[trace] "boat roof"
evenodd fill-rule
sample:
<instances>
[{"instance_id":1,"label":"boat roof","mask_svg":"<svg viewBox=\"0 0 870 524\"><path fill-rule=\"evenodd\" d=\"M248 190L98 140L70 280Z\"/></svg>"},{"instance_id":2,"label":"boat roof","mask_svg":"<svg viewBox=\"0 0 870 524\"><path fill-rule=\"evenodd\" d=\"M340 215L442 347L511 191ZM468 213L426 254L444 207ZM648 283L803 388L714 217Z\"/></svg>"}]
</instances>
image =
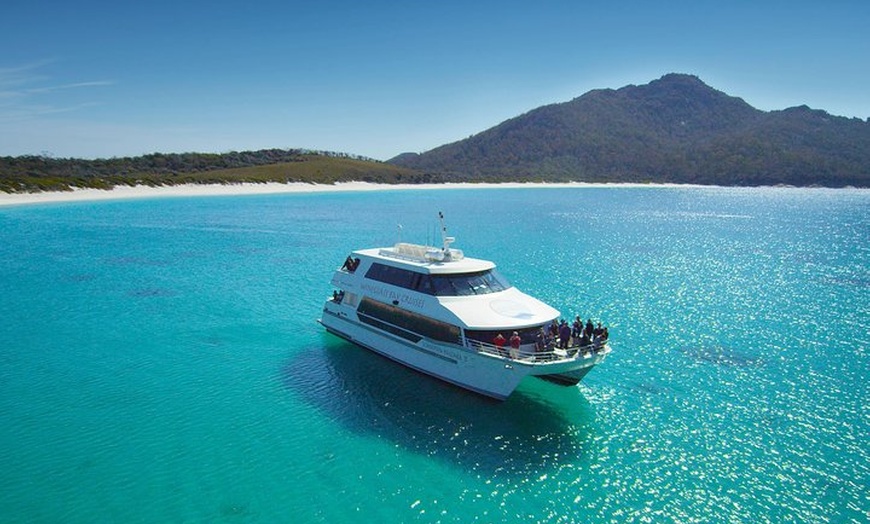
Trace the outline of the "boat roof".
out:
<instances>
[{"instance_id":1,"label":"boat roof","mask_svg":"<svg viewBox=\"0 0 870 524\"><path fill-rule=\"evenodd\" d=\"M444 296L435 297L441 307L433 309L427 313L440 320L459 325L471 330L499 330L518 329L543 325L559 317L559 311L539 300L522 292L514 286L502 291L478 295ZM496 266L492 261L465 257L461 251L455 249L400 243L392 247L361 249L353 252L353 256L423 274L444 275L471 274L493 270Z\"/></svg>"},{"instance_id":2,"label":"boat roof","mask_svg":"<svg viewBox=\"0 0 870 524\"><path fill-rule=\"evenodd\" d=\"M452 314L468 329L482 330L503 329L518 329L546 324L560 316L559 311L541 301L522 292L514 286L504 291L490 294L456 297L438 297L442 306Z\"/></svg>"},{"instance_id":3,"label":"boat roof","mask_svg":"<svg viewBox=\"0 0 870 524\"><path fill-rule=\"evenodd\" d=\"M354 256L368 257L389 265L406 268L420 273L439 274L463 274L481 272L494 269L496 265L492 262L487 260L465 257L461 251L456 249L446 249L414 244L400 243L390 247L365 249L354 251Z\"/></svg>"}]
</instances>

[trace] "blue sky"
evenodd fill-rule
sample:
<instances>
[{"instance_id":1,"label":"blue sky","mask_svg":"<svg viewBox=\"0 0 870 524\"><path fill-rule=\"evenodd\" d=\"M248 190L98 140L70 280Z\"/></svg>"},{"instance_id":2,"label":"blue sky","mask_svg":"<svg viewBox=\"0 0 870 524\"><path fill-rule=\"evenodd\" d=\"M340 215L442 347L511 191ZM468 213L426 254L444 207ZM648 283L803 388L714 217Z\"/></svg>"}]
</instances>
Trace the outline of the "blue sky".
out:
<instances>
[{"instance_id":1,"label":"blue sky","mask_svg":"<svg viewBox=\"0 0 870 524\"><path fill-rule=\"evenodd\" d=\"M541 105L567 101L593 89L646 83L671 72L695 74L709 85L767 111L805 104L840 116L870 118L870 1L580 1L325 1L195 2L154 0L146 2L7 0L0 9L0 156L35 154L87 158L141 155L154 152L219 152L273 148L306 148L350 153L385 160L406 151L420 152L470 136Z\"/></svg>"}]
</instances>

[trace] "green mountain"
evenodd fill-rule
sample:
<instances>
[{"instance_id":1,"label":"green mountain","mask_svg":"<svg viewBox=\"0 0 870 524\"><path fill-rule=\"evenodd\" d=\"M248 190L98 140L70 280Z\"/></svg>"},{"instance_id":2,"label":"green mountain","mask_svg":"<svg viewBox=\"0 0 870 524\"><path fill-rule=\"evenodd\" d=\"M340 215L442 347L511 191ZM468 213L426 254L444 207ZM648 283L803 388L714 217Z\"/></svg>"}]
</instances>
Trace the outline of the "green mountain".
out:
<instances>
[{"instance_id":1,"label":"green mountain","mask_svg":"<svg viewBox=\"0 0 870 524\"><path fill-rule=\"evenodd\" d=\"M388 162L450 180L491 181L560 181L688 183L730 185L806 185L870 187L870 121L835 116L803 106L768 113L754 108L742 100L711 88L693 75L669 74L646 85L591 91L568 102L544 106L509 120L469 138L419 154L405 153Z\"/></svg>"}]
</instances>

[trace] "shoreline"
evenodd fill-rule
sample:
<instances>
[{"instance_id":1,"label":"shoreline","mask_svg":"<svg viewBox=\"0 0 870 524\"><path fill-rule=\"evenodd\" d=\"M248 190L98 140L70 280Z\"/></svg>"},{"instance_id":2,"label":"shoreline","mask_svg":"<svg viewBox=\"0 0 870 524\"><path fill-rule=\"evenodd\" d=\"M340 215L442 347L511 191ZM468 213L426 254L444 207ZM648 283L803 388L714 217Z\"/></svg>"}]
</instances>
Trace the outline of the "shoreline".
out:
<instances>
[{"instance_id":1,"label":"shoreline","mask_svg":"<svg viewBox=\"0 0 870 524\"><path fill-rule=\"evenodd\" d=\"M52 203L121 200L152 198L261 195L295 193L324 193L331 192L448 189L519 188L635 188L725 188L730 186L718 186L675 184L615 183L594 183L578 182L556 183L529 182L483 183L395 184L383 184L353 181L330 184L315 184L302 182L284 183L192 184L165 186L118 186L108 190L88 188L77 188L70 191L53 191L33 193L0 193L0 207ZM837 191L847 188L805 188L764 186L768 189L824 189ZM762 189L755 187L736 187L732 189Z\"/></svg>"},{"instance_id":2,"label":"shoreline","mask_svg":"<svg viewBox=\"0 0 870 524\"><path fill-rule=\"evenodd\" d=\"M355 181L330 184L317 184L302 182L280 183L200 184L186 184L166 186L117 186L112 189L76 188L69 191L50 191L34 193L0 193L0 207L35 204L158 198L211 196L234 196L303 193L316 193L362 191L377 191L480 188L580 187L628 186L632 184L552 183L451 183L429 184L384 184ZM649 184L633 184L642 187Z\"/></svg>"}]
</instances>

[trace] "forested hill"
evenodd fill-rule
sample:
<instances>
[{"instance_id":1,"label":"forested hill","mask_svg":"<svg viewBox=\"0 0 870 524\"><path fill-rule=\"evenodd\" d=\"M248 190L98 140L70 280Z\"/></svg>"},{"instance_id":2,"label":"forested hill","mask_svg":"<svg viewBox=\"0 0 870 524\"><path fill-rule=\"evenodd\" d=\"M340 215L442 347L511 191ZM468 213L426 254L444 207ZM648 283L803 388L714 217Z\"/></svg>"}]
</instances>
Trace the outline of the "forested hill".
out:
<instances>
[{"instance_id":1,"label":"forested hill","mask_svg":"<svg viewBox=\"0 0 870 524\"><path fill-rule=\"evenodd\" d=\"M342 181L364 181L380 183L406 183L441 182L440 178L417 173L409 169L346 154L288 149L270 149L256 151L234 152L219 154L193 153L169 154L156 153L142 156L91 160L50 158L38 156L0 157L0 192L27 192L53 190L68 190L74 187L109 189L117 185L171 185L196 183L207 184L286 182L304 182L326 184Z\"/></svg>"},{"instance_id":2,"label":"forested hill","mask_svg":"<svg viewBox=\"0 0 870 524\"><path fill-rule=\"evenodd\" d=\"M169 185L191 183L287 182L333 183L340 181L366 181L380 183L435 183L451 181L622 182L685 183L725 185L870 186L870 120L839 117L803 106L767 112L756 109L742 100L713 89L692 75L670 74L645 85L591 91L569 102L543 106L468 138L421 154L405 153L385 163L346 154L292 149L276 149L218 154L188 153L91 160L50 158L41 156L0 157L0 192L62 190L77 187L111 188L116 185Z\"/></svg>"},{"instance_id":3,"label":"forested hill","mask_svg":"<svg viewBox=\"0 0 870 524\"><path fill-rule=\"evenodd\" d=\"M803 106L767 112L756 109L742 100L713 89L692 75L670 74L645 85L591 91L571 101L540 107L466 139L419 154L403 154L389 161L393 164L456 180L517 181L591 181L685 183L728 185L870 186L870 121L840 117Z\"/></svg>"}]
</instances>

